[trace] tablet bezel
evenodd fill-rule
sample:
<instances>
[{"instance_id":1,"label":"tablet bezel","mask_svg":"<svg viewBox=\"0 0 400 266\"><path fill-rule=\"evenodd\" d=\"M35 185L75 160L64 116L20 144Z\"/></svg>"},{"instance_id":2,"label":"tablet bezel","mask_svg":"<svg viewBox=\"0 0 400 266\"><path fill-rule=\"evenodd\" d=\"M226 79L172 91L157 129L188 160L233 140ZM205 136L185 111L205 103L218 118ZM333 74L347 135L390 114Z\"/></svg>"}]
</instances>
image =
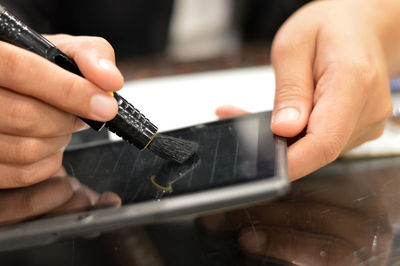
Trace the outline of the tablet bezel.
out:
<instances>
[{"instance_id":1,"label":"tablet bezel","mask_svg":"<svg viewBox=\"0 0 400 266\"><path fill-rule=\"evenodd\" d=\"M233 209L271 200L285 193L289 188L289 182L287 176L287 165L286 152L287 146L286 139L278 136L274 136L275 152L275 176L259 180L216 188L164 198L159 201L147 201L125 205L119 208L112 208L92 210L49 218L40 219L0 228L0 251L10 250L51 243L59 239L105 232L128 226L134 226L165 222L171 220L195 217L202 214L213 213Z\"/></svg>"}]
</instances>

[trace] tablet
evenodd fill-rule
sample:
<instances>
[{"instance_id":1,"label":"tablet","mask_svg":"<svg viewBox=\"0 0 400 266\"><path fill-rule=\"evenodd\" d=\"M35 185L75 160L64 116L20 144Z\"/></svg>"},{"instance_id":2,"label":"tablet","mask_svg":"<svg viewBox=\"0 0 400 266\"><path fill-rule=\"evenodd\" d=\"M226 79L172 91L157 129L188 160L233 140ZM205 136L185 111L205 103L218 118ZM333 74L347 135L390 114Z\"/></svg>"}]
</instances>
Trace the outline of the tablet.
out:
<instances>
[{"instance_id":1,"label":"tablet","mask_svg":"<svg viewBox=\"0 0 400 266\"><path fill-rule=\"evenodd\" d=\"M0 250L6 250L50 243L58 239L103 232L127 226L142 225L189 217L231 209L271 200L285 193L289 187L286 162L286 140L273 134L270 129L271 112L262 112L193 126L163 133L175 137L194 141L199 144L197 152L183 164L167 161L147 150L141 151L125 142L115 142L98 145L81 146L65 152L63 164L69 174L78 178L81 183L100 193L107 191L115 192L121 199L122 206L117 208L89 209L77 213L61 214L55 217L44 217L0 228Z\"/></svg>"}]
</instances>

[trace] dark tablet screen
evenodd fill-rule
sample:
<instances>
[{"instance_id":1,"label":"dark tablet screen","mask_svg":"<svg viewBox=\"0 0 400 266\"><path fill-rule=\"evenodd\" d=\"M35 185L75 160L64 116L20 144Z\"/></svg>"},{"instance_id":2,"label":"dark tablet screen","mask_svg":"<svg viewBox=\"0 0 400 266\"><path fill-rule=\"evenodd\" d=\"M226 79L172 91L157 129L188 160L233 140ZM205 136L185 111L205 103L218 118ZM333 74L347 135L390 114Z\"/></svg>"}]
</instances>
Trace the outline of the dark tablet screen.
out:
<instances>
[{"instance_id":1,"label":"dark tablet screen","mask_svg":"<svg viewBox=\"0 0 400 266\"><path fill-rule=\"evenodd\" d=\"M63 165L70 174L78 178L81 182L98 192L113 191L121 197L123 204L159 199L170 196L262 179L271 178L275 175L275 152L273 135L270 129L270 112L265 112L251 115L238 117L164 133L164 134L197 142L199 146L197 153L186 162L181 164L165 161L147 150L140 151L135 147L124 142L119 142L65 152Z\"/></svg>"}]
</instances>

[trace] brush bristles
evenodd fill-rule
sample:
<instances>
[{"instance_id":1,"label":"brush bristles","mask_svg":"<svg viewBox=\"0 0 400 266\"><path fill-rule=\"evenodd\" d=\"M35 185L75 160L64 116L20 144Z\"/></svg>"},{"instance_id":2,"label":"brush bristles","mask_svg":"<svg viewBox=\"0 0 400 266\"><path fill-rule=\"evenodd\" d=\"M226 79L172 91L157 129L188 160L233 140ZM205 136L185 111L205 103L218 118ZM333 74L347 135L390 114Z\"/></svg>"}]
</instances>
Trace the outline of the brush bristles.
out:
<instances>
[{"instance_id":1,"label":"brush bristles","mask_svg":"<svg viewBox=\"0 0 400 266\"><path fill-rule=\"evenodd\" d=\"M179 163L183 163L189 158L196 152L198 148L198 144L194 142L177 138L164 135L158 134L150 144L147 148L162 158L167 160L174 161Z\"/></svg>"}]
</instances>

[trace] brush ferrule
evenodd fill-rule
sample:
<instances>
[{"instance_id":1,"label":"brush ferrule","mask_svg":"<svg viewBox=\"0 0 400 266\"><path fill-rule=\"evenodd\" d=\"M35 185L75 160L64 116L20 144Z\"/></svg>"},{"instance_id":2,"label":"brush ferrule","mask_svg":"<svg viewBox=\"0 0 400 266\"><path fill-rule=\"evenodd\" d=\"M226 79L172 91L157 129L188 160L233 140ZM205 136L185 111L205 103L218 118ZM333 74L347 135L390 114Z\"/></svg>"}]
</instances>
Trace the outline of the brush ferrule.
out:
<instances>
[{"instance_id":1,"label":"brush ferrule","mask_svg":"<svg viewBox=\"0 0 400 266\"><path fill-rule=\"evenodd\" d=\"M157 132L157 127L153 124L142 114L132 105L128 102L122 97L116 93L113 94L118 103L118 113L114 119L106 123L106 127L111 131L130 143L135 145L138 149L143 149L148 146Z\"/></svg>"}]
</instances>

